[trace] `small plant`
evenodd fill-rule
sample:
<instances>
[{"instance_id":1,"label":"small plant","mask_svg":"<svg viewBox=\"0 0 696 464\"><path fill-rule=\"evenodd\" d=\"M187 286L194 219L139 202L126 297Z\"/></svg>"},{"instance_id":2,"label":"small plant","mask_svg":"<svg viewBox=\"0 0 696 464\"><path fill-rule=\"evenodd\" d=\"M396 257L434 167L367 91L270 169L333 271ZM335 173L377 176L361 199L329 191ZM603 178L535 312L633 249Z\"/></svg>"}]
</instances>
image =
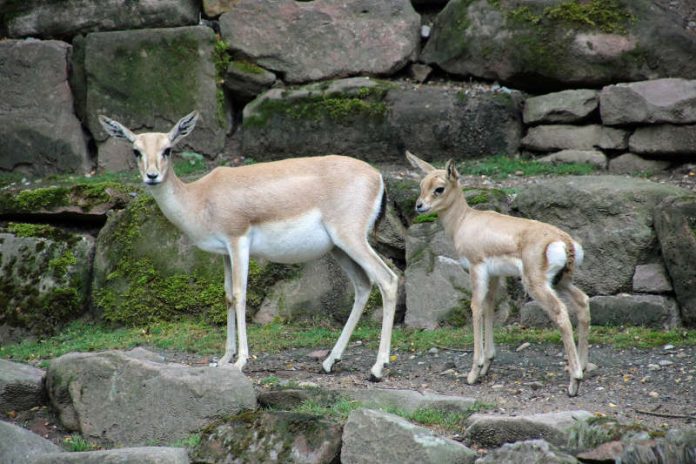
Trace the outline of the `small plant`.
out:
<instances>
[{"instance_id":1,"label":"small plant","mask_svg":"<svg viewBox=\"0 0 696 464\"><path fill-rule=\"evenodd\" d=\"M171 444L172 447L181 448L186 448L191 449L196 447L200 444L201 440L201 434L193 434L187 437L176 441Z\"/></svg>"},{"instance_id":2,"label":"small plant","mask_svg":"<svg viewBox=\"0 0 696 464\"><path fill-rule=\"evenodd\" d=\"M91 451L97 449L97 446L91 443L79 434L75 433L71 435L64 438L63 442L63 446L67 451L74 452L80 452Z\"/></svg>"},{"instance_id":3,"label":"small plant","mask_svg":"<svg viewBox=\"0 0 696 464\"><path fill-rule=\"evenodd\" d=\"M270 375L260 380L260 384L266 386L274 386L280 384L280 378L274 375Z\"/></svg>"}]
</instances>

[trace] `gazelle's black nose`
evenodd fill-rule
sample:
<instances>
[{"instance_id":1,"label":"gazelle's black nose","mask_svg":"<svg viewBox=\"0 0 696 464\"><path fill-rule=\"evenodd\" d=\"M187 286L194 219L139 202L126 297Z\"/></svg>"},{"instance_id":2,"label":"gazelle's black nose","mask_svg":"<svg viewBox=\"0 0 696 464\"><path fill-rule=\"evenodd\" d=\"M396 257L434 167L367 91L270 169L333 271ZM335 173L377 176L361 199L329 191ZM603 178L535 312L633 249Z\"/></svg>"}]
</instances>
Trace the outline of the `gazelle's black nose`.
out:
<instances>
[{"instance_id":1,"label":"gazelle's black nose","mask_svg":"<svg viewBox=\"0 0 696 464\"><path fill-rule=\"evenodd\" d=\"M423 204L420 202L416 204L416 209L419 210L422 208Z\"/></svg>"},{"instance_id":2,"label":"gazelle's black nose","mask_svg":"<svg viewBox=\"0 0 696 464\"><path fill-rule=\"evenodd\" d=\"M156 179L158 176L158 174L156 173L147 173L147 177L152 180Z\"/></svg>"}]
</instances>

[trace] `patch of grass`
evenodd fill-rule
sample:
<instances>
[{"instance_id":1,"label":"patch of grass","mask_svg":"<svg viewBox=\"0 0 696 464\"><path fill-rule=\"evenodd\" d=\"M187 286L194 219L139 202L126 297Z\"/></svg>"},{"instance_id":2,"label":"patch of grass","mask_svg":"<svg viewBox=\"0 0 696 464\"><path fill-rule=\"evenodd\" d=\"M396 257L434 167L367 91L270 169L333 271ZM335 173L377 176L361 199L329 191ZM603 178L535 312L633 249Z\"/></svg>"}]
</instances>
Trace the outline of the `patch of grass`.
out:
<instances>
[{"instance_id":1,"label":"patch of grass","mask_svg":"<svg viewBox=\"0 0 696 464\"><path fill-rule=\"evenodd\" d=\"M64 449L70 452L81 452L92 451L98 449L98 446L90 442L79 434L73 432L73 434L64 438L62 445Z\"/></svg>"},{"instance_id":2,"label":"patch of grass","mask_svg":"<svg viewBox=\"0 0 696 464\"><path fill-rule=\"evenodd\" d=\"M174 167L175 171L178 176L186 176L194 174L199 174L208 171L203 155L195 152L185 151L180 154L182 159L174 163Z\"/></svg>"},{"instance_id":3,"label":"patch of grass","mask_svg":"<svg viewBox=\"0 0 696 464\"><path fill-rule=\"evenodd\" d=\"M115 328L100 324L93 325L78 321L70 324L58 335L35 341L24 341L20 343L0 346L0 357L24 361L46 360L71 352L87 352L114 349L130 349L137 346L150 346L155 348L188 352L203 355L222 354L225 338L224 327L191 320L182 320L175 322L159 322L145 327ZM290 349L328 347L333 346L340 333L340 328L273 323L265 326L252 325L247 328L251 352L266 352L275 353ZM677 346L696 346L696 330L678 329L664 331L640 327L595 327L590 332L590 343L620 347L654 348L669 344ZM460 328L445 327L430 331L397 327L393 331L392 347L394 351L425 351L434 346L455 348L470 347L474 341L470 327ZM513 345L525 343L561 345L561 337L556 329L534 329L509 326L495 329L495 339L498 344ZM351 340L362 340L369 349L377 349L381 327L372 324L358 325Z\"/></svg>"},{"instance_id":4,"label":"patch of grass","mask_svg":"<svg viewBox=\"0 0 696 464\"><path fill-rule=\"evenodd\" d=\"M568 175L588 175L595 171L595 167L591 165L582 163L555 164L543 163L538 161L519 158L514 158L503 155L497 155L481 159L468 161L459 164L458 169L462 175L474 175L478 176L482 175L495 178L504 178L514 175L526 176L555 175L559 176Z\"/></svg>"},{"instance_id":5,"label":"patch of grass","mask_svg":"<svg viewBox=\"0 0 696 464\"><path fill-rule=\"evenodd\" d=\"M398 408L386 408L385 411L402 417L410 421L426 426L432 426L449 431L460 431L464 429L466 420L475 412L490 409L496 406L488 403L476 403L465 412L455 411L446 411L430 408L421 408L412 412L408 412Z\"/></svg>"},{"instance_id":6,"label":"patch of grass","mask_svg":"<svg viewBox=\"0 0 696 464\"><path fill-rule=\"evenodd\" d=\"M281 381L280 378L274 375L270 375L260 380L260 384L266 386L272 386L279 385Z\"/></svg>"},{"instance_id":7,"label":"patch of grass","mask_svg":"<svg viewBox=\"0 0 696 464\"><path fill-rule=\"evenodd\" d=\"M428 223L437 221L438 217L438 213L427 213L423 214L420 214L413 219L413 223L416 224L424 223Z\"/></svg>"},{"instance_id":8,"label":"patch of grass","mask_svg":"<svg viewBox=\"0 0 696 464\"><path fill-rule=\"evenodd\" d=\"M335 402L328 404L312 399L307 400L300 404L294 411L304 413L331 417L341 419L346 419L351 412L362 407L362 403L345 398L338 398Z\"/></svg>"},{"instance_id":9,"label":"patch of grass","mask_svg":"<svg viewBox=\"0 0 696 464\"><path fill-rule=\"evenodd\" d=\"M196 447L200 444L201 440L201 434L193 434L185 438L173 442L170 446L178 448L186 448L191 449Z\"/></svg>"}]
</instances>

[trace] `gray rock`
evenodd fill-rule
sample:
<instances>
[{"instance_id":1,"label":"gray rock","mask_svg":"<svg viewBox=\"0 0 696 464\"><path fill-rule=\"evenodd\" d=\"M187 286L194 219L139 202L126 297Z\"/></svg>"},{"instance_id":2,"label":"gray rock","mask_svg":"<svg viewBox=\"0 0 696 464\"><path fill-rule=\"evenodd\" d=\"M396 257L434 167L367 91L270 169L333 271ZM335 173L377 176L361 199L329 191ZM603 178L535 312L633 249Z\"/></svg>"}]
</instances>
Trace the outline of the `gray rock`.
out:
<instances>
[{"instance_id":1,"label":"gray rock","mask_svg":"<svg viewBox=\"0 0 696 464\"><path fill-rule=\"evenodd\" d=\"M408 71L409 77L415 81L421 83L426 81L433 70L430 66L418 63L414 63L409 66Z\"/></svg>"},{"instance_id":2,"label":"gray rock","mask_svg":"<svg viewBox=\"0 0 696 464\"><path fill-rule=\"evenodd\" d=\"M521 190L512 205L522 216L553 224L571 233L584 247L584 262L578 269L576 279L577 285L590 295L611 295L631 290L635 267L649 256L657 254L657 239L653 226L653 210L666 196L683 196L689 193L682 189L645 180L613 176L582 176L545 180Z\"/></svg>"},{"instance_id":3,"label":"gray rock","mask_svg":"<svg viewBox=\"0 0 696 464\"><path fill-rule=\"evenodd\" d=\"M604 87L600 94L600 105L601 117L604 124L611 125L642 124L685 124L696 123L696 80L689 80L677 78L667 78L648 81L616 84Z\"/></svg>"},{"instance_id":4,"label":"gray rock","mask_svg":"<svg viewBox=\"0 0 696 464\"><path fill-rule=\"evenodd\" d=\"M512 443L525 440L543 439L556 446L566 446L570 430L578 421L585 421L593 416L590 412L579 410L519 416L495 416L483 414L474 414L467 419L468 426L465 433L465 439L470 443L476 443L486 448L497 447L507 443Z\"/></svg>"},{"instance_id":5,"label":"gray rock","mask_svg":"<svg viewBox=\"0 0 696 464\"><path fill-rule=\"evenodd\" d=\"M62 451L60 447L30 431L4 421L0 421L0 462L4 464L32 464L37 457L47 453L58 453Z\"/></svg>"},{"instance_id":6,"label":"gray rock","mask_svg":"<svg viewBox=\"0 0 696 464\"><path fill-rule=\"evenodd\" d=\"M530 440L517 443L503 445L501 448L492 451L483 458L477 460L475 464L507 464L530 463L557 464L577 464L580 462L572 456L564 453L544 440Z\"/></svg>"},{"instance_id":7,"label":"gray rock","mask_svg":"<svg viewBox=\"0 0 696 464\"><path fill-rule=\"evenodd\" d=\"M639 295L620 294L611 296L595 296L590 298L590 308L592 316L592 324L616 326L626 325L641 326L668 329L680 326L679 309L675 299L669 296L637 294Z\"/></svg>"},{"instance_id":8,"label":"gray rock","mask_svg":"<svg viewBox=\"0 0 696 464\"><path fill-rule=\"evenodd\" d=\"M225 88L237 99L241 101L249 101L270 88L276 80L276 75L252 63L241 61L234 61L229 64L225 74L224 81Z\"/></svg>"},{"instance_id":9,"label":"gray rock","mask_svg":"<svg viewBox=\"0 0 696 464\"><path fill-rule=\"evenodd\" d=\"M376 3L364 0L328 0L320 2L296 2L292 0L240 0L229 13L223 14L220 19L220 26L223 39L228 43L233 53L248 57L260 66L283 75L286 82L299 83L360 74L375 75L392 74L406 65L409 59L417 52L420 41L420 19L408 0L390 0Z\"/></svg>"},{"instance_id":10,"label":"gray rock","mask_svg":"<svg viewBox=\"0 0 696 464\"><path fill-rule=\"evenodd\" d=\"M597 146L604 150L626 150L629 145L629 138L631 134L628 130L614 128L603 126L601 135Z\"/></svg>"},{"instance_id":11,"label":"gray rock","mask_svg":"<svg viewBox=\"0 0 696 464\"><path fill-rule=\"evenodd\" d=\"M341 455L341 462L346 464L419 463L473 463L476 458L476 453L458 442L436 435L428 429L413 424L398 416L380 411L365 409L360 409L352 411L344 427Z\"/></svg>"},{"instance_id":12,"label":"gray rock","mask_svg":"<svg viewBox=\"0 0 696 464\"><path fill-rule=\"evenodd\" d=\"M14 37L69 38L78 34L97 31L186 26L197 24L199 14L197 2L190 0L165 0L154 2L133 2L125 3L120 0L111 0L101 1L97 7L89 0L75 0L57 3L37 0L13 2L6 13L6 26L8 37Z\"/></svg>"},{"instance_id":13,"label":"gray rock","mask_svg":"<svg viewBox=\"0 0 696 464\"><path fill-rule=\"evenodd\" d=\"M607 163L607 158L605 154L600 151L594 150L562 150L536 159L541 162L556 164L563 163L579 163L590 164L600 169L606 169Z\"/></svg>"},{"instance_id":14,"label":"gray rock","mask_svg":"<svg viewBox=\"0 0 696 464\"><path fill-rule=\"evenodd\" d=\"M52 227L32 224L11 224L5 229L0 228L0 301L4 301L0 308L0 322L9 326L23 328L34 334L51 334L68 322L82 315L87 308L91 264L94 248L94 241L90 236L70 233Z\"/></svg>"},{"instance_id":15,"label":"gray rock","mask_svg":"<svg viewBox=\"0 0 696 464\"><path fill-rule=\"evenodd\" d=\"M4 71L0 74L0 141L0 171L19 171L34 175L45 175L59 173L78 173L87 172L91 165L87 149L87 144L80 123L73 113L73 97L68 82L68 58L71 48L68 44L57 41L28 41L4 40L0 43L0 62Z\"/></svg>"},{"instance_id":16,"label":"gray rock","mask_svg":"<svg viewBox=\"0 0 696 464\"><path fill-rule=\"evenodd\" d=\"M696 268L694 264L696 260L696 209L696 199L692 198L668 198L655 209L655 225L664 261L672 282L681 311L682 322L686 325L692 326L696 325Z\"/></svg>"},{"instance_id":17,"label":"gray rock","mask_svg":"<svg viewBox=\"0 0 696 464\"><path fill-rule=\"evenodd\" d=\"M158 447L140 447L138 448L129 448L73 453L45 454L37 457L31 464L187 464L190 462L186 450L182 448Z\"/></svg>"},{"instance_id":18,"label":"gray rock","mask_svg":"<svg viewBox=\"0 0 696 464\"><path fill-rule=\"evenodd\" d=\"M318 84L312 84L293 89L271 89L244 107L243 118L242 147L245 154L259 160L276 159L281 157L332 153L345 154L373 161L402 160L404 147L429 159L469 158L491 153L517 153L522 128L517 104L519 93L510 94L485 91L468 92L441 86L414 86L407 83L398 84L366 78L350 78Z\"/></svg>"},{"instance_id":19,"label":"gray rock","mask_svg":"<svg viewBox=\"0 0 696 464\"><path fill-rule=\"evenodd\" d=\"M0 359L0 412L5 413L12 411L20 411L30 409L45 403L45 393L44 389L45 371L25 364L21 364L2 359Z\"/></svg>"},{"instance_id":20,"label":"gray rock","mask_svg":"<svg viewBox=\"0 0 696 464\"><path fill-rule=\"evenodd\" d=\"M633 291L639 293L668 293L674 290L666 270L662 263L649 263L651 264L637 265L633 278Z\"/></svg>"},{"instance_id":21,"label":"gray rock","mask_svg":"<svg viewBox=\"0 0 696 464\"><path fill-rule=\"evenodd\" d=\"M194 132L177 146L180 150L191 150L210 156L217 155L223 148L228 127L226 101L218 97L213 59L214 33L210 28L196 26L191 27L94 33L87 35L84 46L84 67L86 78L86 123L97 143L100 164L113 163L112 159L123 160L132 158L131 145L109 139L96 118L101 114L114 118L136 132L158 131L167 132L184 115L196 109L201 115ZM166 69L166 78L161 77Z\"/></svg>"},{"instance_id":22,"label":"gray rock","mask_svg":"<svg viewBox=\"0 0 696 464\"><path fill-rule=\"evenodd\" d=\"M330 464L338 462L341 445L342 428L340 424L331 420L317 415L292 412L272 411L259 411L246 413L221 421L206 429L201 438L201 443L192 453L193 462L200 463L268 463L273 462L293 464Z\"/></svg>"},{"instance_id":23,"label":"gray rock","mask_svg":"<svg viewBox=\"0 0 696 464\"><path fill-rule=\"evenodd\" d=\"M688 427L681 429L673 429L668 431L663 439L649 440L641 441L637 440L627 443L622 453L616 461L627 464L644 464L657 462L661 462L673 464L689 464L696 461L696 427Z\"/></svg>"},{"instance_id":24,"label":"gray rock","mask_svg":"<svg viewBox=\"0 0 696 464\"><path fill-rule=\"evenodd\" d=\"M553 123L576 123L584 120L598 108L598 91L587 89L581 89L577 90L569 90L528 98L525 101L523 116L524 124Z\"/></svg>"},{"instance_id":25,"label":"gray rock","mask_svg":"<svg viewBox=\"0 0 696 464\"><path fill-rule=\"evenodd\" d=\"M468 314L471 294L470 279L467 271L452 257L456 255L450 240L446 235L439 222L412 225L408 230L406 241L406 260L407 266L405 272L406 306L405 324L409 327L434 329L443 321L449 318L453 313Z\"/></svg>"},{"instance_id":26,"label":"gray rock","mask_svg":"<svg viewBox=\"0 0 696 464\"><path fill-rule=\"evenodd\" d=\"M511 87L542 93L551 89L593 87L614 83L677 76L689 79L696 79L696 62L690 59L696 50L696 43L692 32L683 27L683 21L666 8L655 8L652 0L638 0L621 4L606 13L616 20L606 22L599 21L593 25L569 20L567 15L557 13L563 9L563 0L527 2L521 7L516 3L501 3L484 0L455 0L449 2L436 19L431 36L419 59L429 64L434 64L450 73L498 81Z\"/></svg>"},{"instance_id":27,"label":"gray rock","mask_svg":"<svg viewBox=\"0 0 696 464\"><path fill-rule=\"evenodd\" d=\"M591 150L599 145L602 134L602 126L598 125L575 126L571 125L543 125L530 128L525 136L521 141L522 147L531 150L545 152L569 149L576 150Z\"/></svg>"},{"instance_id":28,"label":"gray rock","mask_svg":"<svg viewBox=\"0 0 696 464\"><path fill-rule=\"evenodd\" d=\"M239 0L203 0L202 3L203 10L206 16L210 18L219 16L223 13L230 11L236 4Z\"/></svg>"},{"instance_id":29,"label":"gray rock","mask_svg":"<svg viewBox=\"0 0 696 464\"><path fill-rule=\"evenodd\" d=\"M108 351L101 353L70 353L52 361L47 372L47 386L51 402L58 412L61 423L69 430L79 431L86 437L98 438L117 445L134 446L150 443L170 443L196 432L216 418L255 408L256 400L252 384L240 371L233 369L206 367L189 367L177 364L166 364L142 359L142 355L130 356L128 352Z\"/></svg>"},{"instance_id":30,"label":"gray rock","mask_svg":"<svg viewBox=\"0 0 696 464\"><path fill-rule=\"evenodd\" d=\"M629 140L629 150L633 153L655 157L663 156L680 157L685 160L690 156L696 155L696 125L685 125L681 126L671 125L656 125L636 128Z\"/></svg>"},{"instance_id":31,"label":"gray rock","mask_svg":"<svg viewBox=\"0 0 696 464\"><path fill-rule=\"evenodd\" d=\"M422 409L433 409L448 412L453 411L467 413L476 402L473 398L416 391L412 390L372 388L374 389L338 390L339 394L361 403L364 407L382 409L396 408L409 413Z\"/></svg>"},{"instance_id":32,"label":"gray rock","mask_svg":"<svg viewBox=\"0 0 696 464\"><path fill-rule=\"evenodd\" d=\"M625 153L615 158L614 158L609 161L609 171L616 174L657 173L666 170L670 165L669 161L652 160L646 159L632 153Z\"/></svg>"},{"instance_id":33,"label":"gray rock","mask_svg":"<svg viewBox=\"0 0 696 464\"><path fill-rule=\"evenodd\" d=\"M549 327L556 328L557 326L551 320L545 311L537 301L529 301L520 308L520 324L526 327ZM573 325L575 325L577 321L576 313L570 313L570 318Z\"/></svg>"}]
</instances>

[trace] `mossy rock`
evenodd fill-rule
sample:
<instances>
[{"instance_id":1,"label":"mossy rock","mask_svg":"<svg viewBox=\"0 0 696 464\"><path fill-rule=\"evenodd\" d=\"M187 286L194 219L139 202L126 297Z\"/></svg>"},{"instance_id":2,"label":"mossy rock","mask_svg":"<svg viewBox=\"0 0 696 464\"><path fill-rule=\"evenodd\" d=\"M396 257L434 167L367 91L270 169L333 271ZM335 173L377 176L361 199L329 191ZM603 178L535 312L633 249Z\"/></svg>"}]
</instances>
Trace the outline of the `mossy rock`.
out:
<instances>
[{"instance_id":1,"label":"mossy rock","mask_svg":"<svg viewBox=\"0 0 696 464\"><path fill-rule=\"evenodd\" d=\"M192 453L192 462L278 462L289 463L310 462L301 457L312 456L311 462L338 462L340 453L342 424L318 415L293 412L257 410L245 412L239 415L217 422L203 431L199 446Z\"/></svg>"},{"instance_id":2,"label":"mossy rock","mask_svg":"<svg viewBox=\"0 0 696 464\"><path fill-rule=\"evenodd\" d=\"M85 312L88 299L90 273L94 242L91 237L72 233L47 225L20 223L10 223L4 228L0 228L0 324L23 329L38 335L51 334L67 322L80 316Z\"/></svg>"},{"instance_id":3,"label":"mossy rock","mask_svg":"<svg viewBox=\"0 0 696 464\"><path fill-rule=\"evenodd\" d=\"M615 82L643 80L659 77L678 76L688 78L696 78L696 64L683 64L696 48L693 36L667 11L656 11L651 0L546 0L542 1L484 0L452 0L436 19L431 37L422 54L422 59L454 74L469 75L501 82L512 87L538 92L583 86L600 86Z\"/></svg>"},{"instance_id":4,"label":"mossy rock","mask_svg":"<svg viewBox=\"0 0 696 464\"><path fill-rule=\"evenodd\" d=\"M131 193L139 191L138 188L116 182L104 181L106 182L82 183L75 183L68 185L61 183L45 187L33 188L11 188L0 191L0 216L26 215L37 214L61 214L70 213L80 215L104 215L109 210L123 208L131 198Z\"/></svg>"},{"instance_id":5,"label":"mossy rock","mask_svg":"<svg viewBox=\"0 0 696 464\"><path fill-rule=\"evenodd\" d=\"M183 316L199 316L218 323L226 322L223 260L221 256L207 253L196 248L163 215L150 195L140 194L125 209L110 216L106 224L99 234L95 259L93 286L93 303L98 314L107 320L127 324L140 324L152 321L177 319ZM251 261L247 297L248 314L252 316L261 304L269 287L276 281L293 273L292 268L275 264Z\"/></svg>"}]
</instances>

